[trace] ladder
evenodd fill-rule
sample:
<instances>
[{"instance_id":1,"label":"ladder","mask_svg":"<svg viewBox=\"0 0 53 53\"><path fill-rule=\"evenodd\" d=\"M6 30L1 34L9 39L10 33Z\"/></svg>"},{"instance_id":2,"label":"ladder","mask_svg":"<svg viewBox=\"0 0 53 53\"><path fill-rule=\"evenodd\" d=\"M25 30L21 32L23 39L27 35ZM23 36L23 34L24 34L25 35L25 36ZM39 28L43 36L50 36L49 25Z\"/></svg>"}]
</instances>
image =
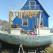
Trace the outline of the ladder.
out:
<instances>
[{"instance_id":1,"label":"ladder","mask_svg":"<svg viewBox=\"0 0 53 53\"><path fill-rule=\"evenodd\" d=\"M22 44L20 44L18 52L19 53L25 53L23 48ZM22 49L22 52L21 51Z\"/></svg>"}]
</instances>

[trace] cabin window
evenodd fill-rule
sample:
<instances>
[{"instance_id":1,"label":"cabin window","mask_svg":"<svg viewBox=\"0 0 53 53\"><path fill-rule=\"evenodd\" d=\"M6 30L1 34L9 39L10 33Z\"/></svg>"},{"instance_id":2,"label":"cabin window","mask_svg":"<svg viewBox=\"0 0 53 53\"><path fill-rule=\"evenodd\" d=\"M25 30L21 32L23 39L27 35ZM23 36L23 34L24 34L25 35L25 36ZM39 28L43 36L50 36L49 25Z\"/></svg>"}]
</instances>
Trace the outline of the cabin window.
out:
<instances>
[{"instance_id":1,"label":"cabin window","mask_svg":"<svg viewBox=\"0 0 53 53\"><path fill-rule=\"evenodd\" d=\"M22 26L28 26L28 18L22 18Z\"/></svg>"}]
</instances>

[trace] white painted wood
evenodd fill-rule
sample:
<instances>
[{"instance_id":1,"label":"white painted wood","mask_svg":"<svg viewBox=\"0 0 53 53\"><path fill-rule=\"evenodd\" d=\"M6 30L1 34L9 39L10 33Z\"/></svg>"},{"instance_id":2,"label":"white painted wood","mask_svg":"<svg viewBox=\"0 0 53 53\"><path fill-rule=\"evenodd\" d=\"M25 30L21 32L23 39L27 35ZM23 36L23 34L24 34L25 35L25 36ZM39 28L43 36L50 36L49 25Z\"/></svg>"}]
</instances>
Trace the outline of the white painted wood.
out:
<instances>
[{"instance_id":1,"label":"white painted wood","mask_svg":"<svg viewBox=\"0 0 53 53\"><path fill-rule=\"evenodd\" d=\"M21 31L20 33L21 28L18 28L11 30L11 34L16 35L21 35Z\"/></svg>"}]
</instances>

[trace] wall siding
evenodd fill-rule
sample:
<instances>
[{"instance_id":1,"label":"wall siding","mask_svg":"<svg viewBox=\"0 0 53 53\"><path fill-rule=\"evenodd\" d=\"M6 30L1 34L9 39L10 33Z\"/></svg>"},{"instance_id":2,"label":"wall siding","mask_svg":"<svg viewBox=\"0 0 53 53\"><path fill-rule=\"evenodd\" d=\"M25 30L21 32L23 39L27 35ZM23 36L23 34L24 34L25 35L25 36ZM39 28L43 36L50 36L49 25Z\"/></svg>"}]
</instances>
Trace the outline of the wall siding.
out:
<instances>
[{"instance_id":1,"label":"wall siding","mask_svg":"<svg viewBox=\"0 0 53 53\"><path fill-rule=\"evenodd\" d=\"M23 26L22 23L22 19L17 17L15 17L15 19L13 21L13 25L19 24L18 25L25 30L33 30L34 26L38 23L35 21L37 18L37 17L28 18L28 26Z\"/></svg>"},{"instance_id":2,"label":"wall siding","mask_svg":"<svg viewBox=\"0 0 53 53\"><path fill-rule=\"evenodd\" d=\"M48 18L46 14L44 12L42 18L43 16L43 25L46 27L48 27Z\"/></svg>"}]
</instances>

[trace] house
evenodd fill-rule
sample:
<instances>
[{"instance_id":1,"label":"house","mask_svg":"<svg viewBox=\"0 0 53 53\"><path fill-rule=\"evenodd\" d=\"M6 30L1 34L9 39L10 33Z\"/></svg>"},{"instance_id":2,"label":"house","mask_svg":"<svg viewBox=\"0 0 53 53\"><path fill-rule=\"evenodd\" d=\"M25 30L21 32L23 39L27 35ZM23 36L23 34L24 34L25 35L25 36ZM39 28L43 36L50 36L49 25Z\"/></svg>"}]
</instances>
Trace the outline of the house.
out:
<instances>
[{"instance_id":1,"label":"house","mask_svg":"<svg viewBox=\"0 0 53 53\"><path fill-rule=\"evenodd\" d=\"M25 4L21 9L22 10L42 10L43 12L42 13L42 17L41 17L43 21L42 20L43 26L48 27L48 18L49 16L43 7L39 2L38 0L27 0L27 2Z\"/></svg>"},{"instance_id":2,"label":"house","mask_svg":"<svg viewBox=\"0 0 53 53\"><path fill-rule=\"evenodd\" d=\"M37 19L40 19L40 16L34 16L33 15L31 16L30 15L29 16L27 15L28 13L22 13L22 14L26 14L26 16L25 15L24 16L22 16L22 18L18 16L15 16L14 20L13 20L13 26L15 27L15 26L18 26L24 30L26 31L30 31L39 26L37 24L38 24ZM27 0L23 7L21 8L21 10L25 10L27 12L27 10L30 11L30 10L32 11L35 10L35 11L41 11L41 21L40 21L40 26L43 26L43 27L48 27L48 18L49 18L49 16L45 10L39 2L38 0ZM31 12L29 12L29 14L31 14ZM33 12L32 13L33 13ZM31 17L31 18L30 18ZM39 21L39 20L38 21Z\"/></svg>"}]
</instances>

